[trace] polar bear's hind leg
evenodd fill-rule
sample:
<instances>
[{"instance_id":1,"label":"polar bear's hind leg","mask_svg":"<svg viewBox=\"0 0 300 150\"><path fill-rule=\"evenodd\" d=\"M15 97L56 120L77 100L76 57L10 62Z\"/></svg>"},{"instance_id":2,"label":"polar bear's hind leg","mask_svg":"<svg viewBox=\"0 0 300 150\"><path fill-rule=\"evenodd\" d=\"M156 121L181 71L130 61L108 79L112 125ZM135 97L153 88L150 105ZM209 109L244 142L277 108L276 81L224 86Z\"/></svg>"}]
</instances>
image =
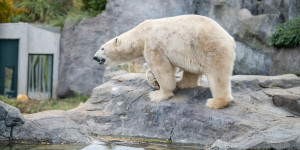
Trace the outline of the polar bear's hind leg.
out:
<instances>
[{"instance_id":1,"label":"polar bear's hind leg","mask_svg":"<svg viewBox=\"0 0 300 150\"><path fill-rule=\"evenodd\" d=\"M220 109L226 107L233 99L232 95L231 94L231 83L230 79L231 75L231 70L232 69L228 68L219 69L216 68L208 74L207 75L208 80L211 92L212 92L213 98L207 100L206 106L213 109Z\"/></svg>"}]
</instances>

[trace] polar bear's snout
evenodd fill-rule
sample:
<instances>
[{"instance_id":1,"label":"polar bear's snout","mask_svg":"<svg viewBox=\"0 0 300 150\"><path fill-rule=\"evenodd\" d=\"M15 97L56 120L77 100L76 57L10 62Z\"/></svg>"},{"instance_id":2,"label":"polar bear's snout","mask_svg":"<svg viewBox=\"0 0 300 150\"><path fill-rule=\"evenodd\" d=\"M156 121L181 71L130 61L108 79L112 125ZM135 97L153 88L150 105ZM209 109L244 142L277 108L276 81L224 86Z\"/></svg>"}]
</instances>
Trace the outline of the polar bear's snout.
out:
<instances>
[{"instance_id":1,"label":"polar bear's snout","mask_svg":"<svg viewBox=\"0 0 300 150\"><path fill-rule=\"evenodd\" d=\"M104 64L105 63L105 59L101 57L95 56L94 55L93 59L98 62L100 63L98 64Z\"/></svg>"}]
</instances>

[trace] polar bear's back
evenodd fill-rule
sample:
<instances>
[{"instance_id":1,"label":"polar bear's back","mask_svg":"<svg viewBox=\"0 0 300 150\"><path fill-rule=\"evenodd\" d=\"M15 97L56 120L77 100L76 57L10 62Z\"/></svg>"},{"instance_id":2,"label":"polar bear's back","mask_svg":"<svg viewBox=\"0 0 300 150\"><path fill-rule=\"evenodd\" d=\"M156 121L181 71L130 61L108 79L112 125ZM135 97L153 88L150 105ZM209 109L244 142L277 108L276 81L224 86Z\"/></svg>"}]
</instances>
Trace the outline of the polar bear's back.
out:
<instances>
[{"instance_id":1,"label":"polar bear's back","mask_svg":"<svg viewBox=\"0 0 300 150\"><path fill-rule=\"evenodd\" d=\"M144 21L146 22L144 23L148 25L146 26L151 26L152 30L151 30L154 35L160 35L157 33L161 32L166 34L170 34L177 35L175 34L195 35L199 36L203 35L213 37L224 38L231 37L220 25L213 20L207 17L198 15L184 15L180 16L173 17L158 19ZM206 34L209 33L211 34ZM183 36L185 35L180 35Z\"/></svg>"},{"instance_id":2,"label":"polar bear's back","mask_svg":"<svg viewBox=\"0 0 300 150\"><path fill-rule=\"evenodd\" d=\"M155 49L160 51L167 56L170 61L173 65L186 70L190 72L196 73L203 72L204 69L203 66L210 66L208 64L215 60L224 59L231 59L223 61L229 61L235 57L235 43L233 38L217 23L211 19L207 17L196 15L182 15L184 16L179 16L160 19L148 20L141 24L144 28L145 40L148 45L151 49Z\"/></svg>"}]
</instances>

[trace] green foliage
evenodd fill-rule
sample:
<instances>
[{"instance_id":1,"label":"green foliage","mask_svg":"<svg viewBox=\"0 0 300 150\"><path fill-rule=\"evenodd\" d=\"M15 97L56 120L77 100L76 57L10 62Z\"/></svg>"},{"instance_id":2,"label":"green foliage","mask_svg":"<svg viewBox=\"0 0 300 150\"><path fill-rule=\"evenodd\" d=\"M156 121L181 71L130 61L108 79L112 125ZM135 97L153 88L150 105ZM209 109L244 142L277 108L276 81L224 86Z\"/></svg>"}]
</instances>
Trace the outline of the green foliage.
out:
<instances>
[{"instance_id":1,"label":"green foliage","mask_svg":"<svg viewBox=\"0 0 300 150\"><path fill-rule=\"evenodd\" d=\"M76 96L75 97L71 97L63 99L63 100L67 102L73 103L76 102L74 103L80 102L84 102L91 96L85 95L81 95L76 93Z\"/></svg>"},{"instance_id":2,"label":"green foliage","mask_svg":"<svg viewBox=\"0 0 300 150\"><path fill-rule=\"evenodd\" d=\"M0 100L10 105L15 106L16 104L16 102L12 101L6 96L0 95Z\"/></svg>"},{"instance_id":3,"label":"green foliage","mask_svg":"<svg viewBox=\"0 0 300 150\"><path fill-rule=\"evenodd\" d=\"M55 19L61 16L65 16L65 14L72 9L72 1L68 0L19 0L16 4L16 6L20 8L26 9L29 11L28 12L24 14L18 15L16 17L12 18L12 22L19 22L17 21L30 22L49 23L50 21Z\"/></svg>"},{"instance_id":4,"label":"green foliage","mask_svg":"<svg viewBox=\"0 0 300 150\"><path fill-rule=\"evenodd\" d=\"M49 17L48 10L50 6L46 1L42 0L24 0L24 1L20 3L21 8L25 8L29 9L29 12L25 14L22 14L23 17L21 18L22 20L20 21L30 21L32 20L34 22L43 22L47 21Z\"/></svg>"},{"instance_id":5,"label":"green foliage","mask_svg":"<svg viewBox=\"0 0 300 150\"><path fill-rule=\"evenodd\" d=\"M17 1L15 0L0 0L0 23L6 23L10 22L10 17L12 17L18 14L20 14L26 12L26 10L25 9L15 8L14 3Z\"/></svg>"},{"instance_id":6,"label":"green foliage","mask_svg":"<svg viewBox=\"0 0 300 150\"><path fill-rule=\"evenodd\" d=\"M0 100L6 103L19 109L21 112L26 114L31 113L35 113L47 110L68 110L76 107L81 103L86 101L89 97L90 96L77 94L75 95L77 96L68 98L57 100L56 99L37 101L39 100L29 100L26 102L20 102L13 98L10 98L6 96L0 95Z\"/></svg>"},{"instance_id":7,"label":"green foliage","mask_svg":"<svg viewBox=\"0 0 300 150\"><path fill-rule=\"evenodd\" d=\"M82 18L93 17L102 12L105 8L106 0L87 0L89 1L81 0L19 0L16 5L17 7L29 10L28 13L24 14L18 15L12 18L12 22L16 22L20 21L27 22L32 22L45 23L49 24L53 26L63 26L65 21L68 19L73 20L77 24Z\"/></svg>"},{"instance_id":8,"label":"green foliage","mask_svg":"<svg viewBox=\"0 0 300 150\"><path fill-rule=\"evenodd\" d=\"M300 17L299 17L292 19L280 25L276 28L276 32L271 35L270 41L270 45L273 45L277 47L295 47L298 45L300 45Z\"/></svg>"},{"instance_id":9,"label":"green foliage","mask_svg":"<svg viewBox=\"0 0 300 150\"><path fill-rule=\"evenodd\" d=\"M107 0L82 0L83 4L83 8L82 6L83 11L87 11L89 12L91 16L95 16L100 13L101 13L101 11L105 9L106 1Z\"/></svg>"}]
</instances>

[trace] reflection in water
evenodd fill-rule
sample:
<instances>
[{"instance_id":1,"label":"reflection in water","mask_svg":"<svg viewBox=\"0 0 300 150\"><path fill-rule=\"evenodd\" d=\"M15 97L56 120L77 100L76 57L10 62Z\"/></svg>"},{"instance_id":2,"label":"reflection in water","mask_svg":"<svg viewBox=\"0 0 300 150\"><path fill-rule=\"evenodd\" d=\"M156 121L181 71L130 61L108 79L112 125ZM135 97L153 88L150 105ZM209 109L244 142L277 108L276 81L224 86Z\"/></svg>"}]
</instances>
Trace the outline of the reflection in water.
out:
<instances>
[{"instance_id":1,"label":"reflection in water","mask_svg":"<svg viewBox=\"0 0 300 150\"><path fill-rule=\"evenodd\" d=\"M139 148L124 146L116 145L108 144L101 142L94 142L93 144L86 147L81 150L144 150L144 148Z\"/></svg>"},{"instance_id":2,"label":"reflection in water","mask_svg":"<svg viewBox=\"0 0 300 150\"><path fill-rule=\"evenodd\" d=\"M87 146L83 146L65 145L51 145L31 144L11 144L13 145L7 144L0 144L0 150L51 150L186 150L205 149L205 148L201 147L186 147L188 146L183 147L178 145L156 144L148 144L130 143L132 144L126 143L107 143L96 141L94 141L92 145Z\"/></svg>"},{"instance_id":3,"label":"reflection in water","mask_svg":"<svg viewBox=\"0 0 300 150\"><path fill-rule=\"evenodd\" d=\"M34 144L4 144L0 144L0 149L3 150L80 150L85 147L84 146L80 146L66 145L50 145Z\"/></svg>"}]
</instances>

